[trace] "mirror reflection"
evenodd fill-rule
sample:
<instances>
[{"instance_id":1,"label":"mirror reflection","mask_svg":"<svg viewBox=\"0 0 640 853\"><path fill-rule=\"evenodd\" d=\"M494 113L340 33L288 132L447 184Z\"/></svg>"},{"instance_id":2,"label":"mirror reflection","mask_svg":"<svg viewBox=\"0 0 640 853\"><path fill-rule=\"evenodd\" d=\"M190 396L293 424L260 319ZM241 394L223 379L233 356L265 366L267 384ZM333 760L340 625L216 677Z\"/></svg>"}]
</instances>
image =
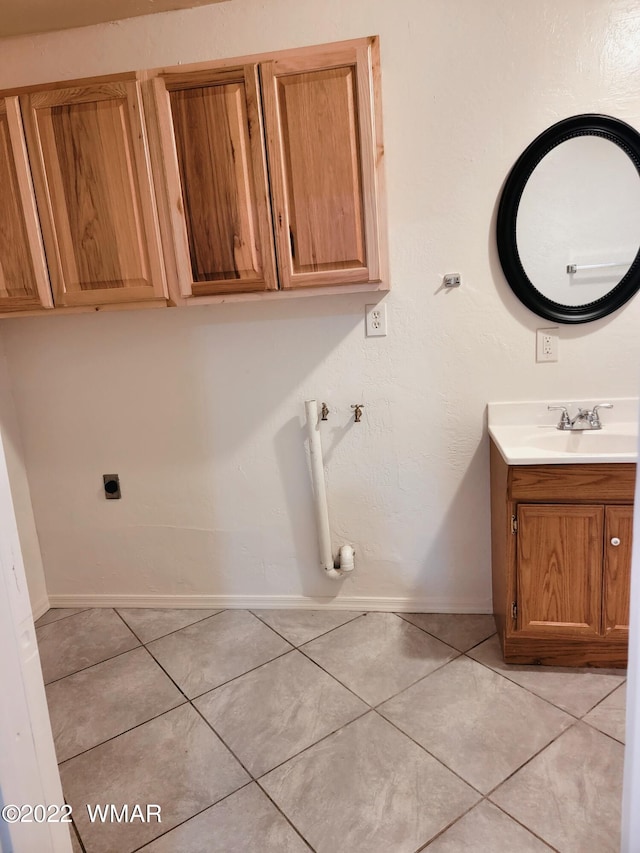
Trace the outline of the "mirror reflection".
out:
<instances>
[{"instance_id":1,"label":"mirror reflection","mask_svg":"<svg viewBox=\"0 0 640 853\"><path fill-rule=\"evenodd\" d=\"M577 136L560 143L542 158L528 178L521 197L516 220L516 240L521 263L528 278L544 297L562 305L579 306L599 300L619 283L629 270L640 245L640 176L632 160L618 144L600 136Z\"/></svg>"}]
</instances>

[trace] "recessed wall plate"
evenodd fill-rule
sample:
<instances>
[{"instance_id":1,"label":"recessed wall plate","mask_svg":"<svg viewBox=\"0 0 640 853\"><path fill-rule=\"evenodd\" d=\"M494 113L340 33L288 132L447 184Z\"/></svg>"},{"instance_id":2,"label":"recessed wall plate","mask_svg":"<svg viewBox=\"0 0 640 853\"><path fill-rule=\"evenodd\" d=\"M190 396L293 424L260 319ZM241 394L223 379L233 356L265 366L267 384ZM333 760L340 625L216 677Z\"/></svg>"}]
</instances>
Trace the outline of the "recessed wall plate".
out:
<instances>
[{"instance_id":1,"label":"recessed wall plate","mask_svg":"<svg viewBox=\"0 0 640 853\"><path fill-rule=\"evenodd\" d=\"M103 484L105 499L112 500L120 499L121 495L119 478L118 474L103 474Z\"/></svg>"},{"instance_id":2,"label":"recessed wall plate","mask_svg":"<svg viewBox=\"0 0 640 853\"><path fill-rule=\"evenodd\" d=\"M457 273L452 273L444 275L443 281L444 287L449 288L453 288L461 286L461 274Z\"/></svg>"}]
</instances>

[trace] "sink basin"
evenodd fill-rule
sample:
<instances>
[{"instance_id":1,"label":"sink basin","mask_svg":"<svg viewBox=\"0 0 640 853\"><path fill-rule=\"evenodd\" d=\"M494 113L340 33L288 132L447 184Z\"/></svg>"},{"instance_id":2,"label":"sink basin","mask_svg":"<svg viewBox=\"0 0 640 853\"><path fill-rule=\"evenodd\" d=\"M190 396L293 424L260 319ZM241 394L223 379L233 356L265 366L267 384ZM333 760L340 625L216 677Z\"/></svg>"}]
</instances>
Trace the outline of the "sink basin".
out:
<instances>
[{"instance_id":1,"label":"sink basin","mask_svg":"<svg viewBox=\"0 0 640 853\"><path fill-rule=\"evenodd\" d=\"M606 430L575 432L554 430L554 432L532 434L525 439L527 445L544 451L550 451L558 453L583 454L637 454L638 439L636 434L628 434Z\"/></svg>"},{"instance_id":2,"label":"sink basin","mask_svg":"<svg viewBox=\"0 0 640 853\"><path fill-rule=\"evenodd\" d=\"M611 401L614 405L613 412L604 411L602 430L565 431L556 429L557 412L548 412L546 401L506 403L490 403L488 407L488 419L489 433L505 461L511 465L593 463L633 463L637 461L638 449L638 400L634 398L619 398ZM592 408L593 403L563 401L561 405L568 405L570 411L577 411L577 407Z\"/></svg>"}]
</instances>

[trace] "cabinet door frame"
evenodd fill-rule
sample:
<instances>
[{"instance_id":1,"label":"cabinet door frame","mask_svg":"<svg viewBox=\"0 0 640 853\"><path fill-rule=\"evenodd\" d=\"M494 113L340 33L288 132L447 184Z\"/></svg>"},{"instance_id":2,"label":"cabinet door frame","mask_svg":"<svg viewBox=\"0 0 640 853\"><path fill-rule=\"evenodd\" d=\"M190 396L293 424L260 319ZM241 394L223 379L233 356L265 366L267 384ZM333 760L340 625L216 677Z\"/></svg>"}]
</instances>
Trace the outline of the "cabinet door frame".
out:
<instances>
[{"instance_id":1,"label":"cabinet door frame","mask_svg":"<svg viewBox=\"0 0 640 853\"><path fill-rule=\"evenodd\" d=\"M280 282L283 289L362 284L381 281L383 274L383 249L381 237L381 169L382 154L379 79L379 50L377 36L351 42L286 54L260 62L265 125L273 206L273 215ZM347 67L355 68L356 82L356 96L355 113L358 125L358 148L364 245L366 254L365 267L301 272L294 272L293 259L291 219L287 197L285 148L281 131L280 110L277 89L279 78L289 75Z\"/></svg>"},{"instance_id":2,"label":"cabinet door frame","mask_svg":"<svg viewBox=\"0 0 640 853\"><path fill-rule=\"evenodd\" d=\"M607 637L628 639L629 631L629 620L633 521L634 505L607 505L605 509L603 589L602 596L602 633ZM619 622L616 618L624 610L628 616L626 622ZM619 546L614 546L611 541L614 536L621 539Z\"/></svg>"},{"instance_id":3,"label":"cabinet door frame","mask_svg":"<svg viewBox=\"0 0 640 853\"><path fill-rule=\"evenodd\" d=\"M600 504L539 503L531 504L518 504L517 516L518 522L516 565L517 617L517 633L521 636L555 636L599 638L602 634L601 623L604 555L603 550L604 522L604 506ZM529 617L532 592L525 584L525 578L530 588L537 573L530 570L529 564L534 557L534 553L524 553L529 523L534 524L536 519L548 519L552 522L559 522L563 517L567 519L574 517L588 520L591 534L588 541L584 543L587 562L581 579L587 586L583 601L587 612L584 622L564 622L549 620L534 620ZM532 535L527 546L536 545ZM545 573L538 572L537 578ZM562 576L562 567L558 573Z\"/></svg>"},{"instance_id":4,"label":"cabinet door frame","mask_svg":"<svg viewBox=\"0 0 640 853\"><path fill-rule=\"evenodd\" d=\"M84 81L31 92L20 96L36 195L38 201L55 307L74 307L145 302L167 299L166 283L160 249L160 239L150 166L139 81L134 78L121 80ZM123 128L133 159L128 163L140 217L140 255L148 276L148 284L126 287L92 288L85 290L69 290L62 256L70 248L64 246L63 228L57 224L52 193L49 186L41 131L38 122L38 111L58 106L83 104L117 99L125 101Z\"/></svg>"},{"instance_id":5,"label":"cabinet door frame","mask_svg":"<svg viewBox=\"0 0 640 853\"><path fill-rule=\"evenodd\" d=\"M169 225L173 254L172 271L175 277L174 285L178 299L200 298L212 295L230 293L252 293L278 290L276 273L266 156L257 63L248 63L234 67L199 68L193 71L165 72L151 78L149 82L152 101L153 148L158 160L157 169L163 183L157 187L164 195L164 215ZM236 279L214 280L204 283L194 281L183 192L170 99L170 92L233 83L241 82L245 88L246 132L249 152L248 163L251 173L247 178L249 185L249 195L254 206L255 249L262 268L262 276L251 280Z\"/></svg>"},{"instance_id":6,"label":"cabinet door frame","mask_svg":"<svg viewBox=\"0 0 640 853\"><path fill-rule=\"evenodd\" d=\"M25 228L37 295L37 299L17 298L3 299L0 304L0 311L17 311L34 308L50 309L54 307L53 298L49 278L49 273L42 236L35 195L29 162L18 96L6 96L0 99L0 114L6 117L11 149Z\"/></svg>"}]
</instances>

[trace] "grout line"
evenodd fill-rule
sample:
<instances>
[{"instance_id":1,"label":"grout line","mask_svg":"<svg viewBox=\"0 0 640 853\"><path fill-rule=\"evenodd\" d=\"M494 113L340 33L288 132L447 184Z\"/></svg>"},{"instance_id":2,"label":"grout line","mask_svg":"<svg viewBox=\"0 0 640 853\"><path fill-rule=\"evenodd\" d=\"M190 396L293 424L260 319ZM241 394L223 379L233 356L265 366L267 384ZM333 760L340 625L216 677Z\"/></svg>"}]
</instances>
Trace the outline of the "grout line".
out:
<instances>
[{"instance_id":1,"label":"grout line","mask_svg":"<svg viewBox=\"0 0 640 853\"><path fill-rule=\"evenodd\" d=\"M219 615L228 609L220 609L203 617L185 625L179 628L174 629L157 637L154 637L144 641L136 634L141 643L145 645L176 633L184 629L200 623ZM135 634L134 630L118 610L119 609L114 608L115 611L129 629ZM155 609L153 608L131 608L138 610ZM193 612L197 612L197 609L188 608ZM215 609L213 608L205 608L208 609Z\"/></svg>"},{"instance_id":2,"label":"grout line","mask_svg":"<svg viewBox=\"0 0 640 853\"><path fill-rule=\"evenodd\" d=\"M86 853L86 848L83 842L78 829L75 821L72 816L71 822L72 828L70 831L71 835L75 831L76 840L77 839L81 849L82 853Z\"/></svg>"},{"instance_id":3,"label":"grout line","mask_svg":"<svg viewBox=\"0 0 640 853\"><path fill-rule=\"evenodd\" d=\"M291 640L274 628L259 615L252 610L248 611L273 631L297 649L324 636L350 624L367 615L367 612L355 611L355 615L351 618L340 624L320 633L316 636L299 644L296 644ZM293 610L290 612L299 612ZM305 611L309 613L314 611Z\"/></svg>"},{"instance_id":4,"label":"grout line","mask_svg":"<svg viewBox=\"0 0 640 853\"><path fill-rule=\"evenodd\" d=\"M580 717L580 719L584 720L584 717L590 713L598 707L617 690L623 686L626 682L626 679L625 682L621 682L610 690L610 691L599 700ZM626 711L626 704L625 706L625 713Z\"/></svg>"},{"instance_id":5,"label":"grout line","mask_svg":"<svg viewBox=\"0 0 640 853\"><path fill-rule=\"evenodd\" d=\"M421 676L415 681L411 683L394 694L372 706L373 710L378 710L383 705L399 696L406 691L416 686L437 672L443 669L450 664L464 656L463 653L457 652L455 656L439 664L425 675Z\"/></svg>"},{"instance_id":6,"label":"grout line","mask_svg":"<svg viewBox=\"0 0 640 853\"><path fill-rule=\"evenodd\" d=\"M336 676L330 672L320 663L312 658L309 654L304 651L303 647L300 647L296 650L305 656L304 657L316 666L345 689L351 694L365 704L369 710L373 710L373 706L365 699L348 686Z\"/></svg>"},{"instance_id":7,"label":"grout line","mask_svg":"<svg viewBox=\"0 0 640 853\"><path fill-rule=\"evenodd\" d=\"M69 757L58 763L59 768L87 753L143 726L157 719L190 703L186 700L177 705L166 709L145 720L130 727L89 747L74 755Z\"/></svg>"},{"instance_id":8,"label":"grout line","mask_svg":"<svg viewBox=\"0 0 640 853\"><path fill-rule=\"evenodd\" d=\"M252 784L251 779L249 781L212 803L206 806L184 820L183 820L151 839L146 840L142 845L131 851L131 853L136 853L157 840L167 835L175 829L177 829L215 806Z\"/></svg>"},{"instance_id":9,"label":"grout line","mask_svg":"<svg viewBox=\"0 0 640 853\"><path fill-rule=\"evenodd\" d=\"M472 646L465 650L461 650L454 646L434 633L429 631L425 628L411 621L407 617L411 615L487 615L489 614L425 614L419 613L415 614L398 612L393 614L409 624L412 625L425 633L431 637L463 654L475 648L485 642L498 633L495 630L488 636L476 643Z\"/></svg>"},{"instance_id":10,"label":"grout line","mask_svg":"<svg viewBox=\"0 0 640 853\"><path fill-rule=\"evenodd\" d=\"M561 851L552 845L536 832L517 818L512 815L497 803L487 799L493 806L497 808L509 818L519 825L521 826L547 846L551 850L555 853L561 853Z\"/></svg>"},{"instance_id":11,"label":"grout line","mask_svg":"<svg viewBox=\"0 0 640 853\"><path fill-rule=\"evenodd\" d=\"M614 741L615 744L622 745L624 749L626 746L625 741L622 741L607 732L603 731L593 724L585 719L583 719L578 721L581 722L588 726L600 734Z\"/></svg>"},{"instance_id":12,"label":"grout line","mask_svg":"<svg viewBox=\"0 0 640 853\"><path fill-rule=\"evenodd\" d=\"M81 613L91 609L104 609L102 608L80 608L76 612L72 613L38 626L34 620L34 627L38 630L49 626L73 617L78 615ZM61 609L67 609L65 608L50 608L47 612L37 619L38 623L48 613L52 610Z\"/></svg>"},{"instance_id":13,"label":"grout line","mask_svg":"<svg viewBox=\"0 0 640 853\"><path fill-rule=\"evenodd\" d=\"M622 683L616 685L592 707L581 716L574 713L545 697L540 695L530 688L523 685L509 677L506 673L493 667L489 664L475 658L469 656L468 653L464 653L472 661L481 665L497 675L501 676L506 680L554 708L570 716L575 720L579 721L595 707L617 689ZM593 669L594 674L598 674L596 668L586 668L590 673ZM555 668L549 668L551 672ZM585 668L580 668L581 672Z\"/></svg>"},{"instance_id":14,"label":"grout line","mask_svg":"<svg viewBox=\"0 0 640 853\"><path fill-rule=\"evenodd\" d=\"M412 736L402 729L395 723L385 717L376 710L372 711L377 714L381 719L389 724L412 742L433 759L445 768L449 772L454 775L468 787L470 788L482 798L487 796L472 783L465 779L455 770L445 763L445 761L428 750L425 746L420 743Z\"/></svg>"},{"instance_id":15,"label":"grout line","mask_svg":"<svg viewBox=\"0 0 640 853\"><path fill-rule=\"evenodd\" d=\"M510 780L519 772L532 762L536 758L580 722L580 720L574 720L568 727L555 736L547 743L533 754L524 762L489 791L487 792L486 797L487 798L491 797L497 790L499 788Z\"/></svg>"},{"instance_id":16,"label":"grout line","mask_svg":"<svg viewBox=\"0 0 640 853\"><path fill-rule=\"evenodd\" d=\"M315 848L313 848L308 840L303 835L293 822L272 798L264 788L256 781L260 791L263 793L292 828L312 853L316 853Z\"/></svg>"},{"instance_id":17,"label":"grout line","mask_svg":"<svg viewBox=\"0 0 640 853\"><path fill-rule=\"evenodd\" d=\"M284 759L255 778L255 781L258 782L273 771L281 767L288 762L298 757L342 730L361 719L373 711L370 707L347 722L339 726L335 729L327 733L311 744L301 749L296 753Z\"/></svg>"},{"instance_id":18,"label":"grout line","mask_svg":"<svg viewBox=\"0 0 640 853\"><path fill-rule=\"evenodd\" d=\"M139 643L139 644L123 651L81 668L73 671L51 681L45 682L45 688L51 685L59 682L71 676L85 671L108 661L113 660L139 648L143 647L143 644Z\"/></svg>"},{"instance_id":19,"label":"grout line","mask_svg":"<svg viewBox=\"0 0 640 853\"><path fill-rule=\"evenodd\" d=\"M188 697L188 700L192 702L201 698L219 688L227 685L243 677L243 676L253 672L293 652L298 651L294 648L290 648L272 658L228 679L225 681L215 685L214 687L210 687L202 693L200 693L192 697ZM149 649L149 653L153 655L153 654ZM158 662L156 658L153 659Z\"/></svg>"},{"instance_id":20,"label":"grout line","mask_svg":"<svg viewBox=\"0 0 640 853\"><path fill-rule=\"evenodd\" d=\"M244 763L236 754L219 732L216 731L212 724L197 707L190 702L189 704L205 723L207 726L221 742L246 773L249 777L250 781L255 781L255 776Z\"/></svg>"},{"instance_id":21,"label":"grout line","mask_svg":"<svg viewBox=\"0 0 640 853\"><path fill-rule=\"evenodd\" d=\"M432 843L446 832L479 805L484 801L484 797L483 799L474 804L469 808L449 823L433 836L424 844L417 849L414 853L420 853L428 848Z\"/></svg>"}]
</instances>

